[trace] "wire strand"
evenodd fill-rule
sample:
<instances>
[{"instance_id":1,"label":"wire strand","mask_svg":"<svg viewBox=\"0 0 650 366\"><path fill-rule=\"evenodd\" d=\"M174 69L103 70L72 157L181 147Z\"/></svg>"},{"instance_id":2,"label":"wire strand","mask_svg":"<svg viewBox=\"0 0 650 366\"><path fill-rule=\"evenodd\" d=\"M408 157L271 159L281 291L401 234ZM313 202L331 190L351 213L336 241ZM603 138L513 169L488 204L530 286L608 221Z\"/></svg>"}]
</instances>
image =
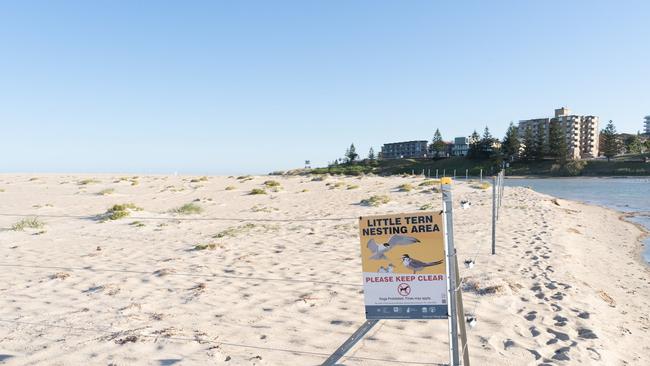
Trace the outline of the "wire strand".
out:
<instances>
[{"instance_id":1,"label":"wire strand","mask_svg":"<svg viewBox=\"0 0 650 366\"><path fill-rule=\"evenodd\" d=\"M325 221L335 221L358 220L360 216L354 217L313 218L292 219L250 218L240 218L218 217L194 217L184 217L164 216L160 217L148 216L129 216L130 219L145 220L166 220L189 221L230 221L275 222L302 222ZM84 215L64 215L42 214L24 214L0 213L0 216L13 217L33 217L56 218L68 218L94 220L98 220L101 216L95 215L90 216Z\"/></svg>"},{"instance_id":2,"label":"wire strand","mask_svg":"<svg viewBox=\"0 0 650 366\"><path fill-rule=\"evenodd\" d=\"M228 275L212 274L178 273L165 273L165 276L183 276L188 277L219 278L245 280L264 281L294 282L299 283L312 283L328 285L346 286L358 288L364 286L361 284L343 283L327 281L323 281L300 279L274 278L264 277L255 277ZM16 264L0 263L0 267L51 269L75 271L107 272L122 273L144 274L154 276L156 276L155 271L141 271L122 269L107 269L87 267L53 266L47 266L25 265Z\"/></svg>"},{"instance_id":3,"label":"wire strand","mask_svg":"<svg viewBox=\"0 0 650 366\"><path fill-rule=\"evenodd\" d=\"M330 354L321 352L311 351L306 351L282 348L261 346L239 343L219 341L209 341L209 343L233 347L254 349L289 353L298 354L311 355L319 357L329 357ZM99 334L104 334L113 335L126 332L114 330L114 331L91 328L87 328L57 325L44 322L29 322L18 320L0 319L0 322L17 324L38 326L50 328L57 328L81 331ZM420 362L414 361L394 360L378 358L358 356L346 356L347 359L388 362L398 364L429 365L443 366L444 364L440 363ZM182 341L196 341L196 338L171 336L163 338ZM148 338L162 338L159 334L154 335L150 334L138 334L138 336Z\"/></svg>"}]
</instances>

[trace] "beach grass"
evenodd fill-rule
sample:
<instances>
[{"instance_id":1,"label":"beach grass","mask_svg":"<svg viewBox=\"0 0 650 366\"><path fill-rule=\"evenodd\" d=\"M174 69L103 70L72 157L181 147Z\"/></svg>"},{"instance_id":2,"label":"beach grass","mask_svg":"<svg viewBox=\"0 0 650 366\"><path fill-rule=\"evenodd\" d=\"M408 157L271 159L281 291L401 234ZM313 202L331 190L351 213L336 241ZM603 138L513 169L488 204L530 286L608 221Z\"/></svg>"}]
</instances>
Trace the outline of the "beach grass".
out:
<instances>
[{"instance_id":1,"label":"beach grass","mask_svg":"<svg viewBox=\"0 0 650 366\"><path fill-rule=\"evenodd\" d=\"M216 249L217 245L213 243L210 243L206 244L198 244L194 246L194 250L212 250Z\"/></svg>"},{"instance_id":2,"label":"beach grass","mask_svg":"<svg viewBox=\"0 0 650 366\"><path fill-rule=\"evenodd\" d=\"M43 228L45 224L39 218L35 217L31 217L29 218L25 218L12 225L11 230L16 231L23 231L27 228L34 229L39 229Z\"/></svg>"},{"instance_id":3,"label":"beach grass","mask_svg":"<svg viewBox=\"0 0 650 366\"><path fill-rule=\"evenodd\" d=\"M385 195L374 195L366 199L361 200L359 204L366 206L371 206L376 207L386 203L390 202L390 197L389 197Z\"/></svg>"},{"instance_id":4,"label":"beach grass","mask_svg":"<svg viewBox=\"0 0 650 366\"><path fill-rule=\"evenodd\" d=\"M95 179L83 179L78 182L79 185L88 185L93 184L100 183L100 181Z\"/></svg>"},{"instance_id":5,"label":"beach grass","mask_svg":"<svg viewBox=\"0 0 650 366\"><path fill-rule=\"evenodd\" d=\"M440 180L438 179L429 179L431 180L426 180L420 183L419 186L430 186L440 184Z\"/></svg>"},{"instance_id":6,"label":"beach grass","mask_svg":"<svg viewBox=\"0 0 650 366\"><path fill-rule=\"evenodd\" d=\"M185 215L194 214L198 214L203 212L203 208L197 204L192 202L191 202L175 208L169 211L172 213Z\"/></svg>"},{"instance_id":7,"label":"beach grass","mask_svg":"<svg viewBox=\"0 0 650 366\"><path fill-rule=\"evenodd\" d=\"M131 211L142 211L143 209L139 207L132 203L127 203L123 204L116 204L109 208L103 216L101 221L112 220L117 220L126 217L130 215Z\"/></svg>"},{"instance_id":8,"label":"beach grass","mask_svg":"<svg viewBox=\"0 0 650 366\"><path fill-rule=\"evenodd\" d=\"M489 189L491 187L490 183L486 182L481 182L483 183L475 183L470 185L471 188L485 190Z\"/></svg>"},{"instance_id":9,"label":"beach grass","mask_svg":"<svg viewBox=\"0 0 650 366\"><path fill-rule=\"evenodd\" d=\"M407 192L412 191L414 187L409 183L406 183L402 184L397 187L400 192Z\"/></svg>"},{"instance_id":10,"label":"beach grass","mask_svg":"<svg viewBox=\"0 0 650 366\"><path fill-rule=\"evenodd\" d=\"M234 237L242 233L244 233L251 230L256 227L256 225L252 223L248 223L243 225L228 228L212 236L214 238Z\"/></svg>"},{"instance_id":11,"label":"beach grass","mask_svg":"<svg viewBox=\"0 0 650 366\"><path fill-rule=\"evenodd\" d=\"M268 180L263 183L266 187L279 187L281 185L278 181L272 180Z\"/></svg>"},{"instance_id":12,"label":"beach grass","mask_svg":"<svg viewBox=\"0 0 650 366\"><path fill-rule=\"evenodd\" d=\"M344 182L336 182L332 183L328 183L325 185L329 187L329 189L336 189L342 187L346 185Z\"/></svg>"}]
</instances>

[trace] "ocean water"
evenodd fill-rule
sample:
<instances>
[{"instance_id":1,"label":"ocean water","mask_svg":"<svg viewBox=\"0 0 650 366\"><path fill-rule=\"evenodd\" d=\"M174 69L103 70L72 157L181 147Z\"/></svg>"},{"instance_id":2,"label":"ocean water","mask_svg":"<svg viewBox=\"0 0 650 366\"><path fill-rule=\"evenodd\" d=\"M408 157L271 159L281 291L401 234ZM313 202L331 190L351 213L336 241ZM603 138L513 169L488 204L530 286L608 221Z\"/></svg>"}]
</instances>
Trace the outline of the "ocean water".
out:
<instances>
[{"instance_id":1,"label":"ocean water","mask_svg":"<svg viewBox=\"0 0 650 366\"><path fill-rule=\"evenodd\" d=\"M538 192L561 198L603 206L634 215L628 220L643 225L650 231L650 176L640 178L565 178L531 179L506 179L505 186L518 186L529 187ZM643 255L646 262L650 263L650 237L645 241L645 249Z\"/></svg>"}]
</instances>

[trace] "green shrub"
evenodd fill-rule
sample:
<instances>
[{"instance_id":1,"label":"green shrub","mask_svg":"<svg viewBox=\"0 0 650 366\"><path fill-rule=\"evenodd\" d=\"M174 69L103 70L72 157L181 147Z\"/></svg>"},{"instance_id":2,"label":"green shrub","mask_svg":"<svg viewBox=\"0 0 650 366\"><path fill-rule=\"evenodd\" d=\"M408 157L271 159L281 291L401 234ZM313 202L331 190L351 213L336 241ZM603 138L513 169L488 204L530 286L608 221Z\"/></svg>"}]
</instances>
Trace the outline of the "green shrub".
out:
<instances>
[{"instance_id":1,"label":"green shrub","mask_svg":"<svg viewBox=\"0 0 650 366\"><path fill-rule=\"evenodd\" d=\"M261 188L255 188L250 191L249 195L256 195L267 194L265 190Z\"/></svg>"},{"instance_id":2,"label":"green shrub","mask_svg":"<svg viewBox=\"0 0 650 366\"><path fill-rule=\"evenodd\" d=\"M12 225L11 229L15 231L22 231L26 228L36 229L40 229L44 227L44 223L39 219L36 217L32 217L30 218L26 218L22 219L13 225Z\"/></svg>"},{"instance_id":3,"label":"green shrub","mask_svg":"<svg viewBox=\"0 0 650 366\"><path fill-rule=\"evenodd\" d=\"M347 188L348 190L357 189L359 188L359 185L348 185Z\"/></svg>"},{"instance_id":4,"label":"green shrub","mask_svg":"<svg viewBox=\"0 0 650 366\"><path fill-rule=\"evenodd\" d=\"M207 176L203 176L199 178L194 178L189 181L192 183L196 183L201 182L208 181L208 177Z\"/></svg>"},{"instance_id":5,"label":"green shrub","mask_svg":"<svg viewBox=\"0 0 650 366\"><path fill-rule=\"evenodd\" d=\"M170 210L171 213L178 214L188 215L189 214L198 214L202 212L203 212L203 208L197 204L192 202L193 203L188 203L174 209Z\"/></svg>"},{"instance_id":6,"label":"green shrub","mask_svg":"<svg viewBox=\"0 0 650 366\"><path fill-rule=\"evenodd\" d=\"M433 210L435 208L433 204L431 203L427 203L423 205L418 209L423 210Z\"/></svg>"},{"instance_id":7,"label":"green shrub","mask_svg":"<svg viewBox=\"0 0 650 366\"><path fill-rule=\"evenodd\" d=\"M225 186L225 190L229 191L230 190L235 190L236 188L237 187L231 185L226 187Z\"/></svg>"},{"instance_id":8,"label":"green shrub","mask_svg":"<svg viewBox=\"0 0 650 366\"><path fill-rule=\"evenodd\" d=\"M129 224L129 225L137 227L143 227L146 225L141 221L134 221Z\"/></svg>"},{"instance_id":9,"label":"green shrub","mask_svg":"<svg viewBox=\"0 0 650 366\"><path fill-rule=\"evenodd\" d=\"M101 195L103 196L113 194L115 190L112 188L108 188L103 190L102 190L97 193L97 195Z\"/></svg>"},{"instance_id":10,"label":"green shrub","mask_svg":"<svg viewBox=\"0 0 650 366\"><path fill-rule=\"evenodd\" d=\"M360 203L361 205L370 206L379 206L387 203L391 200L388 196L384 195L374 195L369 198L361 200Z\"/></svg>"},{"instance_id":11,"label":"green shrub","mask_svg":"<svg viewBox=\"0 0 650 366\"><path fill-rule=\"evenodd\" d=\"M564 168L566 175L572 176L576 176L580 175L586 166L587 165L587 161L581 160L569 160L564 166Z\"/></svg>"}]
</instances>

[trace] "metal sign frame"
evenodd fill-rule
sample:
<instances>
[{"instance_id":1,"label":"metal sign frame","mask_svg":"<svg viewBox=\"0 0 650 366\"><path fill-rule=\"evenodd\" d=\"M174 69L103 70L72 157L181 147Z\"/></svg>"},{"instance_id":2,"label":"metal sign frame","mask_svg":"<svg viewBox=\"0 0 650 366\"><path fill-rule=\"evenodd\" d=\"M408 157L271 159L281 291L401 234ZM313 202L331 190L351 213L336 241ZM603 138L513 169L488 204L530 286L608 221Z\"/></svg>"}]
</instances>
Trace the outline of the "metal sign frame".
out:
<instances>
[{"instance_id":1,"label":"metal sign frame","mask_svg":"<svg viewBox=\"0 0 650 366\"><path fill-rule=\"evenodd\" d=\"M470 365L466 333L462 296L459 286L460 282L456 252L454 247L453 232L453 206L451 188L452 178L441 178L441 186L443 206L443 224L445 228L444 243L445 248L448 302L447 300L449 333L449 348L450 366ZM379 319L369 319L343 343L322 365L327 366L334 366L338 360L342 357L377 324ZM463 363L461 364L460 357L462 353ZM459 345L459 330L460 332L460 348Z\"/></svg>"}]
</instances>

